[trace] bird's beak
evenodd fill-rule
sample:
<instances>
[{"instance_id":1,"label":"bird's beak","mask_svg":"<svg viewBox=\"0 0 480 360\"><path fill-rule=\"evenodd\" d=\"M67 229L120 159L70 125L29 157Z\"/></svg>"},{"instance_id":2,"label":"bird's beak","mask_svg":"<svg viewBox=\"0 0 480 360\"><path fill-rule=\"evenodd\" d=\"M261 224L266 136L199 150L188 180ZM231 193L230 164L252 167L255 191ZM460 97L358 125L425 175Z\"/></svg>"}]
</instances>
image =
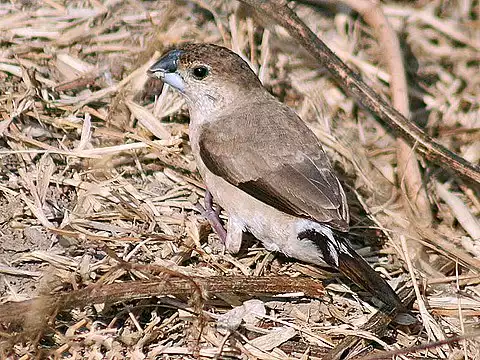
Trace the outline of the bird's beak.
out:
<instances>
[{"instance_id":1,"label":"bird's beak","mask_svg":"<svg viewBox=\"0 0 480 360\"><path fill-rule=\"evenodd\" d=\"M180 57L183 51L177 50L172 50L166 54L162 57L147 70L148 76L155 78L161 79L165 83L170 85L181 92L183 92L185 85L184 80L178 72L178 65Z\"/></svg>"}]
</instances>

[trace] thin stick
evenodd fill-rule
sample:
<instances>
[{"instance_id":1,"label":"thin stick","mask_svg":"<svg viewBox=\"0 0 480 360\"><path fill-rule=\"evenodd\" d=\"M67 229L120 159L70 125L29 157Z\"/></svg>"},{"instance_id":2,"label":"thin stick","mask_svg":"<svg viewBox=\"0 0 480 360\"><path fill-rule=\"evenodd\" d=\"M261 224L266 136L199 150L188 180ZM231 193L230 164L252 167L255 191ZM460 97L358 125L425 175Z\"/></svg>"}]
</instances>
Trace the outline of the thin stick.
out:
<instances>
[{"instance_id":1,"label":"thin stick","mask_svg":"<svg viewBox=\"0 0 480 360\"><path fill-rule=\"evenodd\" d=\"M374 29L380 45L385 53L385 59L391 78L390 83L392 102L394 107L407 119L410 117L410 108L404 64L400 43L397 35L384 14L379 2L375 2L368 0L343 0L347 5L359 13L370 26ZM413 150L403 138L397 138L397 160L398 178L402 191L405 209L412 209L411 215L418 222L420 221L423 226L430 226L433 218L430 204L422 178L417 158Z\"/></svg>"},{"instance_id":2,"label":"thin stick","mask_svg":"<svg viewBox=\"0 0 480 360\"><path fill-rule=\"evenodd\" d=\"M83 307L89 304L108 302L113 303L149 298L156 296L191 294L198 291L211 295L227 293L254 294L280 294L300 291L308 296L317 297L324 295L322 284L309 278L292 278L288 276L250 277L243 276L187 277L182 278L171 278L167 279L106 284L94 284L82 289L54 295L43 296L25 301L0 304L0 323L9 323L22 324L29 319L41 319L50 315L52 311L56 312L69 310L75 307Z\"/></svg>"}]
</instances>

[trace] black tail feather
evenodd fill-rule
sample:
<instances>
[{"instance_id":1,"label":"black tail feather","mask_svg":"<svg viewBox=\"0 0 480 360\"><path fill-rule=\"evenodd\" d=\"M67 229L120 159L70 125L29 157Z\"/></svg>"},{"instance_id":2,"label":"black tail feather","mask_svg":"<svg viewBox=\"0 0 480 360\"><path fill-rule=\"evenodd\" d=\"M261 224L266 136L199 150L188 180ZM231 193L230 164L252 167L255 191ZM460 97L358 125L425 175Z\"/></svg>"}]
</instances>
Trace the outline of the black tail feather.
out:
<instances>
[{"instance_id":1,"label":"black tail feather","mask_svg":"<svg viewBox=\"0 0 480 360\"><path fill-rule=\"evenodd\" d=\"M399 310L405 309L402 302L397 294L383 278L359 255L351 247L347 239L342 235L332 232L333 236L333 240L327 235L312 229L303 232L299 234L299 238L309 239L316 244L321 251L325 262L329 265L337 269L359 286L366 290L386 304Z\"/></svg>"}]
</instances>

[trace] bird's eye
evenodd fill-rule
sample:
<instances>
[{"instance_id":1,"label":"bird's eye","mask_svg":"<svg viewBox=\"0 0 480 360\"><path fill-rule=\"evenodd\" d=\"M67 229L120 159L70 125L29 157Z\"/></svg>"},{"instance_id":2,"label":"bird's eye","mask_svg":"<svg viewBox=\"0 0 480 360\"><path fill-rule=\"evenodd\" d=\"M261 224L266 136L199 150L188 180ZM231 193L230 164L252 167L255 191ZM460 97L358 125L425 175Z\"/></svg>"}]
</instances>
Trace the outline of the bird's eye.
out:
<instances>
[{"instance_id":1,"label":"bird's eye","mask_svg":"<svg viewBox=\"0 0 480 360\"><path fill-rule=\"evenodd\" d=\"M193 69L193 73L194 77L200 80L204 78L208 75L208 68L204 66L199 66L194 68Z\"/></svg>"}]
</instances>

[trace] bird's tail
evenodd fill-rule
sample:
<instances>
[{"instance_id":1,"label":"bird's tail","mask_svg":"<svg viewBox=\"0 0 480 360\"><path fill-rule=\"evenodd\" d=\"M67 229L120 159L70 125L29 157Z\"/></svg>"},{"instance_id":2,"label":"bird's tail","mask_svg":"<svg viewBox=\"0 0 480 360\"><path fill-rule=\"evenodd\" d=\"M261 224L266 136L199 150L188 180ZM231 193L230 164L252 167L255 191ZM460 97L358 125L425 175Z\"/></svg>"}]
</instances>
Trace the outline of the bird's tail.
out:
<instances>
[{"instance_id":1,"label":"bird's tail","mask_svg":"<svg viewBox=\"0 0 480 360\"><path fill-rule=\"evenodd\" d=\"M399 310L405 309L402 302L397 294L383 278L359 255L353 250L345 236L338 233L334 233L324 234L317 231L307 231L305 237L314 242L322 252L324 261L330 266L336 268L355 283L366 290L386 304Z\"/></svg>"}]
</instances>

